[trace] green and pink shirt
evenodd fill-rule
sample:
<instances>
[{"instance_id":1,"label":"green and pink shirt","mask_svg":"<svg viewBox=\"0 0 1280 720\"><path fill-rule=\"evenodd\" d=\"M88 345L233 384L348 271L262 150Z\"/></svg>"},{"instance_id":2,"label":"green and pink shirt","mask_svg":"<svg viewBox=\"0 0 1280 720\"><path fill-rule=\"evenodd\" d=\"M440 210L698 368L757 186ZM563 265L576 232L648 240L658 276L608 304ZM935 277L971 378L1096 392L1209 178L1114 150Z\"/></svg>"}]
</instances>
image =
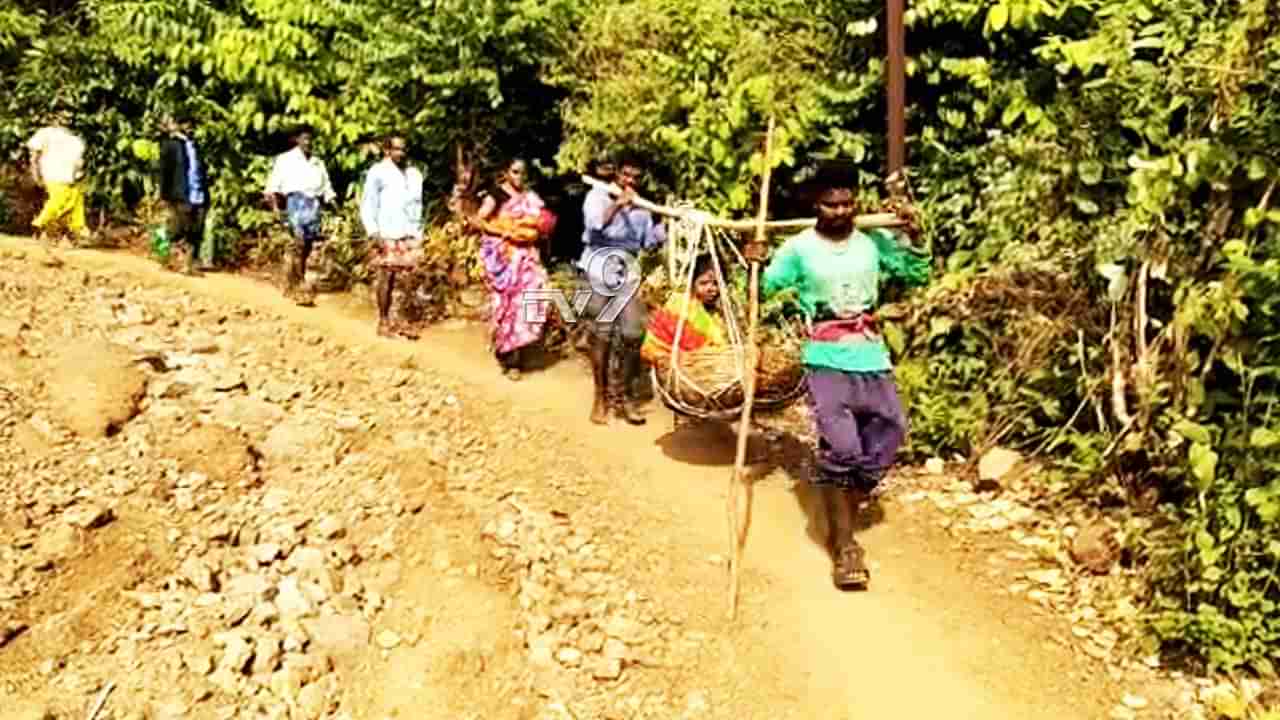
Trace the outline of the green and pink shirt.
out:
<instances>
[{"instance_id":1,"label":"green and pink shirt","mask_svg":"<svg viewBox=\"0 0 1280 720\"><path fill-rule=\"evenodd\" d=\"M802 352L805 365L849 372L884 372L893 369L888 350L873 314L879 302L879 289L882 281L897 280L909 286L922 286L928 282L930 267L929 254L903 244L892 231L876 229L865 232L854 230L845 240L833 241L810 229L787 240L775 254L763 274L761 291L765 297L789 288L797 289L799 304L812 320L812 333Z\"/></svg>"}]
</instances>

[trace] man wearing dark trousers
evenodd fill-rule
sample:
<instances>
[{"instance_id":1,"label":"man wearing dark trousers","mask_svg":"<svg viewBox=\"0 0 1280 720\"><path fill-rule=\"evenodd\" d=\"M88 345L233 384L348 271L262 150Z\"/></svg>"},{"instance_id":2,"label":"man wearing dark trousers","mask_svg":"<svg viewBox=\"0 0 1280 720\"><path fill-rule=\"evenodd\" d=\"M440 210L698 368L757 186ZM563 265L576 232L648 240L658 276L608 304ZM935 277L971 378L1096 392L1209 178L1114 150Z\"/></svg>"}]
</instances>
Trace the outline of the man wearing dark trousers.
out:
<instances>
[{"instance_id":1,"label":"man wearing dark trousers","mask_svg":"<svg viewBox=\"0 0 1280 720\"><path fill-rule=\"evenodd\" d=\"M161 197L169 207L168 231L172 243L186 242L185 272L189 275L198 276L197 262L204 232L205 219L208 208L208 180L204 164L191 134L190 121L168 118L164 121L163 128L167 136L162 145L160 155L159 187Z\"/></svg>"},{"instance_id":2,"label":"man wearing dark trousers","mask_svg":"<svg viewBox=\"0 0 1280 720\"><path fill-rule=\"evenodd\" d=\"M644 171L638 157L631 155L619 163L616 183L622 192L615 200L606 190L593 190L584 201L584 251L579 263L591 295L584 311L589 323L588 355L592 363L595 391L590 419L595 424L608 424L611 408L618 417L633 425L645 424L645 417L639 412L636 385L644 366L639 352L646 332L647 310L643 299L637 291L639 278L624 277L632 270L624 257L634 260L643 252L661 246L666 240L665 226L652 213L633 204ZM625 286L634 292L614 318L601 314L615 302L614 296L601 290L621 290Z\"/></svg>"}]
</instances>

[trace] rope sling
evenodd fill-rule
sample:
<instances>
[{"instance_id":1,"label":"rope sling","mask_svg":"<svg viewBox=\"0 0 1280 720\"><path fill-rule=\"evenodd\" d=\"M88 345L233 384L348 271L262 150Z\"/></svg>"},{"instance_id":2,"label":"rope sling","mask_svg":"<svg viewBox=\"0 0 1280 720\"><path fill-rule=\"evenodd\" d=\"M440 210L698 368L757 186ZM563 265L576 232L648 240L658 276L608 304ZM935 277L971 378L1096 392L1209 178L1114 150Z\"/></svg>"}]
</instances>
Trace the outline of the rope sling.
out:
<instances>
[{"instance_id":1,"label":"rope sling","mask_svg":"<svg viewBox=\"0 0 1280 720\"><path fill-rule=\"evenodd\" d=\"M747 261L727 237L729 230L755 230L756 242L763 242L768 229L801 229L812 226L815 220L766 221L767 214L774 121L770 118L764 149L765 167L761 190L759 217L754 221L728 221L689 207L669 208L635 197L634 205L668 218L667 270L672 281L683 278L685 295L671 346L670 360L662 372L656 366L651 370L654 387L672 412L706 419L739 420L734 466L726 499L730 549L729 563L728 618L737 617L742 557L750 521L753 489L745 474L746 447L752 415L757 410L776 410L790 405L803 394L805 378L799 348L811 325L811 318L804 317L802 338L793 325L784 325L785 346L797 340L796 347L770 348L782 358L782 373L761 378L765 355L759 351L756 338L759 315L758 281L759 263ZM704 248L710 257L720 297L718 310L724 321L727 346L704 347L681 357L680 343L693 303L699 302L694 295L696 261ZM721 248L727 248L743 266L749 266L747 337L744 342L734 299L721 262ZM854 226L862 228L899 226L902 221L893 213L856 216ZM619 187L584 176L589 186L606 188L613 197L622 193Z\"/></svg>"},{"instance_id":2,"label":"rope sling","mask_svg":"<svg viewBox=\"0 0 1280 720\"><path fill-rule=\"evenodd\" d=\"M665 406L679 416L707 420L732 421L741 417L745 400L745 379L747 372L747 342L742 324L745 303L734 294L723 259L730 258L744 269L750 266L731 236L735 232L759 229L798 231L814 225L815 219L769 221L721 219L683 202L673 207L660 205L635 196L634 205L667 218L666 273L672 285L682 289L689 303L698 302L693 297L696 261L701 254L709 255L720 297L716 313L722 320L727 342L724 346L706 346L691 352L680 350L690 312L687 304L679 315L668 361L649 369L654 388ZM805 376L800 353L812 321L801 312L801 316L778 325L772 341L759 355L760 361L752 371L756 372L753 409L768 413L784 411L805 393ZM895 227L902 221L893 213L875 213L856 216L855 225L860 228ZM613 197L622 194L619 187L584 175L586 185L607 189Z\"/></svg>"},{"instance_id":3,"label":"rope sling","mask_svg":"<svg viewBox=\"0 0 1280 720\"><path fill-rule=\"evenodd\" d=\"M769 372L747 367L746 341L741 319L746 305L733 291L722 258L733 257L744 267L748 265L725 229L707 224L705 214L691 213L668 223L668 272L673 284L678 284L690 304L697 301L693 296L697 258L709 255L719 294L719 306L716 310L725 330L726 344L706 347L690 352L681 349L689 314L682 311L678 317L668 363L650 368L653 385L665 405L677 414L694 418L727 421L740 417L745 399L744 380L748 371L757 372L756 409L766 412L783 410L804 393L804 375L798 352L810 322L785 324L780 330L784 339L780 347L770 347L766 355L773 366Z\"/></svg>"}]
</instances>

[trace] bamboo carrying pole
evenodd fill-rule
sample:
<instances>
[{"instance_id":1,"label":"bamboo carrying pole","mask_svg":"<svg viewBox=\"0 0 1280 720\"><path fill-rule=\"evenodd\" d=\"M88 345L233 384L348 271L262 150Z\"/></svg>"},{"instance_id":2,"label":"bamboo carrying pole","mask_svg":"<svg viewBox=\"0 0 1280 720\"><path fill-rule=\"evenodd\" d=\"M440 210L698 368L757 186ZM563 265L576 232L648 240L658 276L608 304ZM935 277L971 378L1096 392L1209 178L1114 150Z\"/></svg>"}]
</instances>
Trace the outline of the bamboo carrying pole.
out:
<instances>
[{"instance_id":1,"label":"bamboo carrying pole","mask_svg":"<svg viewBox=\"0 0 1280 720\"><path fill-rule=\"evenodd\" d=\"M745 496L748 516L750 512L751 490L745 478L745 459L750 430L755 390L758 352L756 338L759 310L759 262L750 260L749 315L745 363L743 375L744 401L738 432L735 463L728 490L728 514L731 546L730 561L729 618L736 619L740 579L741 558L745 541L745 528L739 517L739 497ZM755 243L765 242L772 162L771 151L775 119L770 117L764 145L764 170L761 183L759 212L755 227Z\"/></svg>"},{"instance_id":2,"label":"bamboo carrying pole","mask_svg":"<svg viewBox=\"0 0 1280 720\"><path fill-rule=\"evenodd\" d=\"M707 226L739 231L758 230L762 223L757 220L734 220L712 216L704 211L673 208L655 203L637 196L632 200L636 206L662 216L678 219L698 214ZM860 228L895 227L902 224L901 218L892 213L875 213L855 216L855 225ZM762 222L765 230L802 230L815 225L817 219L811 218L794 219ZM607 188L612 196L621 195L621 189L614 185L586 175L581 178L589 186L595 188Z\"/></svg>"}]
</instances>

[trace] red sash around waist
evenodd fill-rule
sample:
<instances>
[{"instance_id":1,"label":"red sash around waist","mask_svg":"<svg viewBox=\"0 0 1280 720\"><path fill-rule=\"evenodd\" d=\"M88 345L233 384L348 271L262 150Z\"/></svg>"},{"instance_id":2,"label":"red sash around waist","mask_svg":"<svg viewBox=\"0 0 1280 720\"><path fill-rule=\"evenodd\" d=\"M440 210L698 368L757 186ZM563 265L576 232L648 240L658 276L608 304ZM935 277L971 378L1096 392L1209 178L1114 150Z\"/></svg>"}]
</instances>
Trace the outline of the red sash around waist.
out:
<instances>
[{"instance_id":1,"label":"red sash around waist","mask_svg":"<svg viewBox=\"0 0 1280 720\"><path fill-rule=\"evenodd\" d=\"M872 313L863 313L854 318L823 321L814 323L811 329L810 340L821 342L840 342L852 340L856 338L867 339L874 339L879 337L878 321Z\"/></svg>"}]
</instances>

